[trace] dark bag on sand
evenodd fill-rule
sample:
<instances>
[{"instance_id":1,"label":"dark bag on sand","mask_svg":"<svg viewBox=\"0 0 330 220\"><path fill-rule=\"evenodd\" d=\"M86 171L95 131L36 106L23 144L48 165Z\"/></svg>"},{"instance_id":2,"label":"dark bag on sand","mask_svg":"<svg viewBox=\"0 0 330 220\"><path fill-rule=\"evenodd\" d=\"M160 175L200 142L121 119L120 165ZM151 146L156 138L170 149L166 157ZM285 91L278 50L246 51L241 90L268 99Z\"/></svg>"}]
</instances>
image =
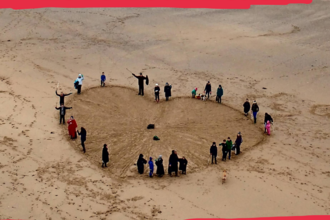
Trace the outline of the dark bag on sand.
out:
<instances>
[{"instance_id":1,"label":"dark bag on sand","mask_svg":"<svg viewBox=\"0 0 330 220\"><path fill-rule=\"evenodd\" d=\"M154 129L155 128L154 124L149 124L147 127L147 129Z\"/></svg>"},{"instance_id":2,"label":"dark bag on sand","mask_svg":"<svg viewBox=\"0 0 330 220\"><path fill-rule=\"evenodd\" d=\"M155 137L154 135L153 140L161 140L156 136Z\"/></svg>"},{"instance_id":3,"label":"dark bag on sand","mask_svg":"<svg viewBox=\"0 0 330 220\"><path fill-rule=\"evenodd\" d=\"M220 100L219 99L217 95L216 97L216 101Z\"/></svg>"}]
</instances>

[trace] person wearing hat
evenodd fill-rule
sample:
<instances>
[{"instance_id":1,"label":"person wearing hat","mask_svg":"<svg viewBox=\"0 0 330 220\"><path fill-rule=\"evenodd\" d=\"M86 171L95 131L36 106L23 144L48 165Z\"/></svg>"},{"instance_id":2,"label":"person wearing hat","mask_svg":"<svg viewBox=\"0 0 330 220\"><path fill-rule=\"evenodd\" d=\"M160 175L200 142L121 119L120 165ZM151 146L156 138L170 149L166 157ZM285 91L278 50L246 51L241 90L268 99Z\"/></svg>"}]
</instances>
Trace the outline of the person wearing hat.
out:
<instances>
[{"instance_id":1,"label":"person wearing hat","mask_svg":"<svg viewBox=\"0 0 330 220\"><path fill-rule=\"evenodd\" d=\"M212 157L212 165L213 163L213 159L215 162L216 165L217 163L217 159L216 161L217 153L217 149L216 142L213 142L213 143L210 149L210 154Z\"/></svg>"},{"instance_id":2,"label":"person wearing hat","mask_svg":"<svg viewBox=\"0 0 330 220\"><path fill-rule=\"evenodd\" d=\"M167 102L169 98L170 96L171 98L171 93L172 85L169 85L169 83L167 81L166 84L164 88L165 95L166 99Z\"/></svg>"},{"instance_id":3,"label":"person wearing hat","mask_svg":"<svg viewBox=\"0 0 330 220\"><path fill-rule=\"evenodd\" d=\"M107 143L106 145L105 143L102 151L102 167L107 167L107 165L106 165L109 161L109 152L107 147Z\"/></svg>"},{"instance_id":4,"label":"person wearing hat","mask_svg":"<svg viewBox=\"0 0 330 220\"><path fill-rule=\"evenodd\" d=\"M156 174L160 177L161 177L165 174L164 169L162 155L160 155L158 159L157 159L155 163L157 167L157 169Z\"/></svg>"},{"instance_id":5,"label":"person wearing hat","mask_svg":"<svg viewBox=\"0 0 330 220\"><path fill-rule=\"evenodd\" d=\"M243 105L244 109L244 113L246 117L247 116L249 111L250 111L250 106L251 108L249 100L247 98L246 101Z\"/></svg>"},{"instance_id":6,"label":"person wearing hat","mask_svg":"<svg viewBox=\"0 0 330 220\"><path fill-rule=\"evenodd\" d=\"M210 81L209 80L205 87L205 92L204 90L205 94L205 97L207 94L209 100L210 93L211 94L212 94Z\"/></svg>"},{"instance_id":7,"label":"person wearing hat","mask_svg":"<svg viewBox=\"0 0 330 220\"><path fill-rule=\"evenodd\" d=\"M243 141L241 134L241 133L240 131L237 135L237 137L235 141L236 155L239 155L240 153L240 146Z\"/></svg>"},{"instance_id":8,"label":"person wearing hat","mask_svg":"<svg viewBox=\"0 0 330 220\"><path fill-rule=\"evenodd\" d=\"M144 96L144 80L148 80L147 79L148 76L145 77L145 75L144 77L142 73L139 74L141 75L137 76L133 73L132 74L133 76L138 79L139 91L138 95Z\"/></svg>"},{"instance_id":9,"label":"person wearing hat","mask_svg":"<svg viewBox=\"0 0 330 220\"><path fill-rule=\"evenodd\" d=\"M217 90L217 99L218 103L221 103L221 98L223 94L223 89L221 85L220 84Z\"/></svg>"},{"instance_id":10,"label":"person wearing hat","mask_svg":"<svg viewBox=\"0 0 330 220\"><path fill-rule=\"evenodd\" d=\"M194 88L196 89L192 90L192 98L195 98L198 88Z\"/></svg>"},{"instance_id":11,"label":"person wearing hat","mask_svg":"<svg viewBox=\"0 0 330 220\"><path fill-rule=\"evenodd\" d=\"M159 96L160 88L158 84L156 84L154 89L155 95L155 100L158 104L159 100Z\"/></svg>"},{"instance_id":12,"label":"person wearing hat","mask_svg":"<svg viewBox=\"0 0 330 220\"><path fill-rule=\"evenodd\" d=\"M254 99L253 103L252 108L251 107L253 114L254 122L256 125L257 118L257 114L259 110L259 108L256 101Z\"/></svg>"},{"instance_id":13,"label":"person wearing hat","mask_svg":"<svg viewBox=\"0 0 330 220\"><path fill-rule=\"evenodd\" d=\"M149 171L150 169L149 176L152 177L153 177L154 168L154 164L152 158L153 157L150 157L149 161L148 165L149 163Z\"/></svg>"},{"instance_id":14,"label":"person wearing hat","mask_svg":"<svg viewBox=\"0 0 330 220\"><path fill-rule=\"evenodd\" d=\"M79 74L77 80L76 78L77 85L76 90L77 88L77 93L80 94L81 92L82 83L84 79L84 76L81 74Z\"/></svg>"}]
</instances>

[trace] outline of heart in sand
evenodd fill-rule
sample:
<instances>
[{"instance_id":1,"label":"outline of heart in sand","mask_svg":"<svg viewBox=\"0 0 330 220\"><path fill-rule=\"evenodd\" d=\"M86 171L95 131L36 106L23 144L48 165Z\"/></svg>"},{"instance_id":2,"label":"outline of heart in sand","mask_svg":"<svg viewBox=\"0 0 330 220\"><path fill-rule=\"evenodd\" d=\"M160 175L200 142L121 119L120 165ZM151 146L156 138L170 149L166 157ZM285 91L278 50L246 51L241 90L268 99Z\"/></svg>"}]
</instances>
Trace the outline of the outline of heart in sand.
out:
<instances>
[{"instance_id":1,"label":"outline of heart in sand","mask_svg":"<svg viewBox=\"0 0 330 220\"><path fill-rule=\"evenodd\" d=\"M246 149L258 145L264 141L263 132L239 111L213 101L203 101L186 97L172 98L168 101L163 100L162 93L160 95L160 102L156 103L153 97L146 94L142 97L137 95L137 89L120 86L109 86L107 87L96 87L84 90L80 95L75 94L66 103L66 107L74 107L67 113L66 121L71 114L75 117L79 131L81 126L87 130L86 151L85 157L92 163L101 168L101 160L103 144L107 143L110 155L110 161L106 170L110 174L120 177L138 176L135 164L141 152L148 162L151 155L154 161L161 154L164 161L165 172L167 171L168 159L173 149L177 151L179 157L184 156L188 159L187 173L196 172L209 166L208 162L210 158L209 150L214 140L218 147L218 159L221 164L222 152L218 144L230 136L234 144L237 133L241 132L243 136L243 142L241 146L242 155L236 157L242 157ZM63 135L66 135L69 142L77 151L81 151L80 137L74 141L69 138L67 126L63 126ZM148 124L155 124L155 129L147 129ZM234 163L236 156L232 153L233 160L222 163ZM155 135L159 137L159 141L152 140Z\"/></svg>"}]
</instances>

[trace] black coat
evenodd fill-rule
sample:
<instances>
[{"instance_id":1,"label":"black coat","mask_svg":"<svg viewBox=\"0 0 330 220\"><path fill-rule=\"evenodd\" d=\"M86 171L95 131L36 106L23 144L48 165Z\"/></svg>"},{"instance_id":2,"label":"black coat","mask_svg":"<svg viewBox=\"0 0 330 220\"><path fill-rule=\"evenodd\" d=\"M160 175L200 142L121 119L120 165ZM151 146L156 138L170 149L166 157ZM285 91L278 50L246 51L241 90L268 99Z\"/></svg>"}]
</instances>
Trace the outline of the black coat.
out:
<instances>
[{"instance_id":1,"label":"black coat","mask_svg":"<svg viewBox=\"0 0 330 220\"><path fill-rule=\"evenodd\" d=\"M138 172L141 174L145 173L144 172L144 164L148 163L147 162L143 157L142 153L139 157L138 161L137 162Z\"/></svg>"},{"instance_id":2,"label":"black coat","mask_svg":"<svg viewBox=\"0 0 330 220\"><path fill-rule=\"evenodd\" d=\"M170 85L167 85L164 87L165 97L171 97L171 86Z\"/></svg>"},{"instance_id":3,"label":"black coat","mask_svg":"<svg viewBox=\"0 0 330 220\"><path fill-rule=\"evenodd\" d=\"M166 174L165 173L163 163L163 159L161 158L159 158L156 162L157 169L156 174L161 176L162 175Z\"/></svg>"},{"instance_id":4,"label":"black coat","mask_svg":"<svg viewBox=\"0 0 330 220\"><path fill-rule=\"evenodd\" d=\"M222 150L223 152L227 151L227 144L226 143L222 143L218 145L222 146Z\"/></svg>"},{"instance_id":5,"label":"black coat","mask_svg":"<svg viewBox=\"0 0 330 220\"><path fill-rule=\"evenodd\" d=\"M185 159L179 159L180 164L179 169L179 170L186 171L186 167L188 163L189 162Z\"/></svg>"},{"instance_id":6,"label":"black coat","mask_svg":"<svg viewBox=\"0 0 330 220\"><path fill-rule=\"evenodd\" d=\"M244 109L245 114L246 113L250 111L250 103L249 102L245 102L243 105Z\"/></svg>"},{"instance_id":7,"label":"black coat","mask_svg":"<svg viewBox=\"0 0 330 220\"><path fill-rule=\"evenodd\" d=\"M207 92L211 92L211 84L207 83L205 87L205 91Z\"/></svg>"},{"instance_id":8,"label":"black coat","mask_svg":"<svg viewBox=\"0 0 330 220\"><path fill-rule=\"evenodd\" d=\"M60 97L60 105L63 104L64 106L64 97L67 96L71 95L72 93L67 94L63 94L63 96L59 95L56 90L56 95Z\"/></svg>"},{"instance_id":9,"label":"black coat","mask_svg":"<svg viewBox=\"0 0 330 220\"><path fill-rule=\"evenodd\" d=\"M273 121L272 117L268 114L265 115L264 123L267 123L268 120L271 124Z\"/></svg>"},{"instance_id":10,"label":"black coat","mask_svg":"<svg viewBox=\"0 0 330 220\"><path fill-rule=\"evenodd\" d=\"M215 155L216 157L217 153L217 149L216 145L212 145L210 149L210 154Z\"/></svg>"},{"instance_id":11,"label":"black coat","mask_svg":"<svg viewBox=\"0 0 330 220\"><path fill-rule=\"evenodd\" d=\"M107 147L104 147L102 153L102 161L105 163L109 162L109 155Z\"/></svg>"},{"instance_id":12,"label":"black coat","mask_svg":"<svg viewBox=\"0 0 330 220\"><path fill-rule=\"evenodd\" d=\"M169 165L171 165L171 171L176 171L178 169L178 165L179 159L177 155L173 153L172 153L169 159Z\"/></svg>"},{"instance_id":13,"label":"black coat","mask_svg":"<svg viewBox=\"0 0 330 220\"><path fill-rule=\"evenodd\" d=\"M55 109L59 110L60 116L62 115L63 117L66 113L66 109L72 109L72 107L67 107L63 106L65 107L57 107L59 108L55 107Z\"/></svg>"},{"instance_id":14,"label":"black coat","mask_svg":"<svg viewBox=\"0 0 330 220\"><path fill-rule=\"evenodd\" d=\"M139 86L143 86L144 84L144 80L146 80L146 77L144 76L140 76L142 75L137 76L133 74L133 76L137 78L138 80L138 84Z\"/></svg>"},{"instance_id":15,"label":"black coat","mask_svg":"<svg viewBox=\"0 0 330 220\"><path fill-rule=\"evenodd\" d=\"M82 141L86 141L87 131L83 128L82 128L80 133L78 130L78 134L82 137L81 138Z\"/></svg>"},{"instance_id":16,"label":"black coat","mask_svg":"<svg viewBox=\"0 0 330 220\"><path fill-rule=\"evenodd\" d=\"M255 102L252 106L252 111L254 112L258 112L259 110L259 108L257 104Z\"/></svg>"}]
</instances>

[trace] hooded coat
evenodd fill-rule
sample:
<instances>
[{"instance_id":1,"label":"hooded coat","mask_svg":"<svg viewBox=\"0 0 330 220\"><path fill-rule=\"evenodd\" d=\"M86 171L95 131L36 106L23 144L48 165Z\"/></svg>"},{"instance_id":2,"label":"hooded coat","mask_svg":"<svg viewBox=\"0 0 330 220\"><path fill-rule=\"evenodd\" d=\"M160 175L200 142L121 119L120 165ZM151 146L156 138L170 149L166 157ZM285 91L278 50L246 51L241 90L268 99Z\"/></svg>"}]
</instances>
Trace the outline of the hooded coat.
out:
<instances>
[{"instance_id":1,"label":"hooded coat","mask_svg":"<svg viewBox=\"0 0 330 220\"><path fill-rule=\"evenodd\" d=\"M245 114L246 113L250 111L250 104L247 100L243 105L244 109Z\"/></svg>"},{"instance_id":2,"label":"hooded coat","mask_svg":"<svg viewBox=\"0 0 330 220\"><path fill-rule=\"evenodd\" d=\"M267 121L268 121L272 123L273 121L272 117L267 113L266 112L264 122L266 125Z\"/></svg>"},{"instance_id":3,"label":"hooded coat","mask_svg":"<svg viewBox=\"0 0 330 220\"><path fill-rule=\"evenodd\" d=\"M169 169L170 172L173 172L178 170L178 165L179 159L178 157L174 152L173 150L172 153L169 158L169 165L171 165L171 167Z\"/></svg>"},{"instance_id":4,"label":"hooded coat","mask_svg":"<svg viewBox=\"0 0 330 220\"><path fill-rule=\"evenodd\" d=\"M179 170L183 171L184 173L186 170L186 169L188 162L186 159L182 158L183 159L179 159L180 165L179 166Z\"/></svg>"},{"instance_id":5,"label":"hooded coat","mask_svg":"<svg viewBox=\"0 0 330 220\"><path fill-rule=\"evenodd\" d=\"M211 92L211 84L209 83L207 83L205 87L205 92L207 93Z\"/></svg>"},{"instance_id":6,"label":"hooded coat","mask_svg":"<svg viewBox=\"0 0 330 220\"><path fill-rule=\"evenodd\" d=\"M220 86L217 90L217 95L218 97L222 97L223 95L223 88L221 87Z\"/></svg>"},{"instance_id":7,"label":"hooded coat","mask_svg":"<svg viewBox=\"0 0 330 220\"><path fill-rule=\"evenodd\" d=\"M151 157L150 158L148 164L149 164L149 168L152 172L154 169L154 164Z\"/></svg>"},{"instance_id":8,"label":"hooded coat","mask_svg":"<svg viewBox=\"0 0 330 220\"><path fill-rule=\"evenodd\" d=\"M109 162L109 154L107 146L105 146L103 147L102 156L102 161L105 163Z\"/></svg>"},{"instance_id":9,"label":"hooded coat","mask_svg":"<svg viewBox=\"0 0 330 220\"><path fill-rule=\"evenodd\" d=\"M141 174L145 173L144 172L144 164L148 163L147 162L143 157L143 156L141 153L140 155L137 162L138 172Z\"/></svg>"},{"instance_id":10,"label":"hooded coat","mask_svg":"<svg viewBox=\"0 0 330 220\"><path fill-rule=\"evenodd\" d=\"M213 155L217 156L217 149L216 145L212 145L210 149L210 154Z\"/></svg>"},{"instance_id":11,"label":"hooded coat","mask_svg":"<svg viewBox=\"0 0 330 220\"><path fill-rule=\"evenodd\" d=\"M231 151L232 150L232 146L233 146L232 140L227 141L229 140L227 140L226 143L227 147L227 151Z\"/></svg>"},{"instance_id":12,"label":"hooded coat","mask_svg":"<svg viewBox=\"0 0 330 220\"><path fill-rule=\"evenodd\" d=\"M81 128L81 132L79 134L79 130L78 133L81 137L81 141L83 142L86 141L87 131L83 128Z\"/></svg>"},{"instance_id":13,"label":"hooded coat","mask_svg":"<svg viewBox=\"0 0 330 220\"><path fill-rule=\"evenodd\" d=\"M70 119L66 122L68 123L68 128L69 134L72 138L76 138L77 136L76 132L77 124L75 120L76 119Z\"/></svg>"},{"instance_id":14,"label":"hooded coat","mask_svg":"<svg viewBox=\"0 0 330 220\"><path fill-rule=\"evenodd\" d=\"M171 97L171 90L172 86L167 84L168 85L165 85L164 90L165 94L165 97Z\"/></svg>"},{"instance_id":15,"label":"hooded coat","mask_svg":"<svg viewBox=\"0 0 330 220\"><path fill-rule=\"evenodd\" d=\"M156 162L157 169L156 174L160 176L164 175L165 173L163 163L163 159L160 157L159 157Z\"/></svg>"}]
</instances>

